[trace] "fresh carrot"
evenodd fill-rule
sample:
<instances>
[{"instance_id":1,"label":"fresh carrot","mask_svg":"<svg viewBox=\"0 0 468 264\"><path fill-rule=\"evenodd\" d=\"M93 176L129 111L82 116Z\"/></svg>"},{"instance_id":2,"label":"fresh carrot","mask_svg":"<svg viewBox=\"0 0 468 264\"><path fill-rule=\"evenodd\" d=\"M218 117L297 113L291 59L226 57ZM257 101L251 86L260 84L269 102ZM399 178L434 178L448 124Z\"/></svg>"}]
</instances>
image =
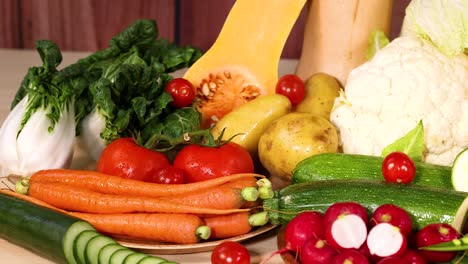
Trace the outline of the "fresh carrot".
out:
<instances>
[{"instance_id":1,"label":"fresh carrot","mask_svg":"<svg viewBox=\"0 0 468 264\"><path fill-rule=\"evenodd\" d=\"M198 207L218 209L236 209L240 208L244 205L245 201L242 197L241 193L241 189L229 187L229 186L222 185L208 189L198 192L193 192L185 194L176 195L172 196L160 197L159 199L166 201L188 205Z\"/></svg>"},{"instance_id":2,"label":"fresh carrot","mask_svg":"<svg viewBox=\"0 0 468 264\"><path fill-rule=\"evenodd\" d=\"M210 232L209 227L205 226L203 221L200 217L189 214L140 213L130 214L97 214L73 212L66 211L51 205L31 196L22 194L6 189L0 189L0 193L12 196L40 206L41 206L67 214L81 219L88 222L101 232L116 235L127 236L130 238L134 238L156 240L163 242L168 242L184 244L197 242L201 239L208 239Z\"/></svg>"},{"instance_id":3,"label":"fresh carrot","mask_svg":"<svg viewBox=\"0 0 468 264\"><path fill-rule=\"evenodd\" d=\"M245 208L252 208L244 206L248 203L250 203L243 198L241 192L243 188L256 186L257 179L253 177L248 177L235 180L225 183L221 185L209 188L199 191L176 195L163 197L161 199L194 206L218 209L232 209L244 207Z\"/></svg>"},{"instance_id":4,"label":"fresh carrot","mask_svg":"<svg viewBox=\"0 0 468 264\"><path fill-rule=\"evenodd\" d=\"M159 198L146 197L142 196L124 195L104 194L86 189L80 189L76 187L64 184L56 183L52 183L30 182L28 192L29 195L53 206L69 211L76 211L80 212L109 214L116 213L134 213L138 212L155 213L182 213L205 214L210 214L214 215L227 214L235 212L247 211L250 209L229 209L225 210L197 207L169 201L165 201Z\"/></svg>"},{"instance_id":5,"label":"fresh carrot","mask_svg":"<svg viewBox=\"0 0 468 264\"><path fill-rule=\"evenodd\" d=\"M223 184L223 185L241 189L247 187L257 187L257 179L254 177L246 177L242 178L230 181Z\"/></svg>"},{"instance_id":6,"label":"fresh carrot","mask_svg":"<svg viewBox=\"0 0 468 264\"><path fill-rule=\"evenodd\" d=\"M90 223L99 231L114 236L124 236L124 238L132 238L152 240L162 242L182 244L193 244L210 237L210 232L206 233L202 232L203 228L209 231L200 217L190 214L147 213L115 214L92 214L86 213L70 212L70 215L74 216Z\"/></svg>"},{"instance_id":7,"label":"fresh carrot","mask_svg":"<svg viewBox=\"0 0 468 264\"><path fill-rule=\"evenodd\" d=\"M53 169L43 170L34 173L29 180L32 183L36 182L57 183L64 183L78 187L84 188L103 193L114 194L122 194L140 196L150 196L154 197L175 195L198 191L240 179L247 178L255 179L257 177L264 178L264 175L249 173L236 174L215 178L210 180L193 183L181 184L163 184L144 182L101 173L95 171L87 170Z\"/></svg>"},{"instance_id":8,"label":"fresh carrot","mask_svg":"<svg viewBox=\"0 0 468 264\"><path fill-rule=\"evenodd\" d=\"M252 227L249 223L249 212L239 212L226 215L215 216L207 217L203 218L205 223L211 230L211 235L210 239L219 239L230 238L241 235L246 234L251 231Z\"/></svg>"}]
</instances>

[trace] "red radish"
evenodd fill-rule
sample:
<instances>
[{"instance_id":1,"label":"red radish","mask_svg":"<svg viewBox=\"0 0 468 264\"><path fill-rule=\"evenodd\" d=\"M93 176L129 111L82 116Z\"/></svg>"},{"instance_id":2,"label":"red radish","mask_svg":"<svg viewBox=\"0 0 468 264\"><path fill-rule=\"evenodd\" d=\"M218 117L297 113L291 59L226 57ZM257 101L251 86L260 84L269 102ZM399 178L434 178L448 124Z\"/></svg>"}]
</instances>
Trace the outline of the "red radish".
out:
<instances>
[{"instance_id":1,"label":"red radish","mask_svg":"<svg viewBox=\"0 0 468 264\"><path fill-rule=\"evenodd\" d=\"M358 251L354 249L350 249L342 251L335 256L330 263L333 264L368 264L370 263L367 257Z\"/></svg>"},{"instance_id":2,"label":"red radish","mask_svg":"<svg viewBox=\"0 0 468 264\"><path fill-rule=\"evenodd\" d=\"M407 241L405 236L400 232L398 228L388 223L379 223L372 228L369 233L367 239L367 245L371 254L381 257L399 256L403 254L407 247Z\"/></svg>"},{"instance_id":3,"label":"red radish","mask_svg":"<svg viewBox=\"0 0 468 264\"><path fill-rule=\"evenodd\" d=\"M293 251L298 252L302 245L308 240L315 237L318 238L325 238L325 227L323 221L323 214L319 212L315 211L308 211L299 214L295 217L286 225L285 230L284 236L285 242L285 248Z\"/></svg>"},{"instance_id":4,"label":"red radish","mask_svg":"<svg viewBox=\"0 0 468 264\"><path fill-rule=\"evenodd\" d=\"M423 258L419 252L414 249L408 248L402 257L402 258L410 264L427 264L427 261Z\"/></svg>"},{"instance_id":5,"label":"red radish","mask_svg":"<svg viewBox=\"0 0 468 264\"><path fill-rule=\"evenodd\" d=\"M317 211L307 211L299 214L292 219L286 226L284 231L284 235L285 247L277 250L271 254L268 258L260 263L266 263L272 258L276 255L291 251L295 253L300 253L303 245L307 241L313 238L325 239L325 226L323 220L323 214Z\"/></svg>"},{"instance_id":6,"label":"red radish","mask_svg":"<svg viewBox=\"0 0 468 264\"><path fill-rule=\"evenodd\" d=\"M363 245L366 240L367 234L367 228L366 223L360 216L353 214L346 214L338 217L332 224L327 227L326 235L326 239L329 244L335 248L339 250L346 249L359 249Z\"/></svg>"},{"instance_id":7,"label":"red radish","mask_svg":"<svg viewBox=\"0 0 468 264\"><path fill-rule=\"evenodd\" d=\"M394 256L390 257L388 257L384 258L377 262L377 264L411 264L408 262L404 259L400 257Z\"/></svg>"},{"instance_id":8,"label":"red radish","mask_svg":"<svg viewBox=\"0 0 468 264\"><path fill-rule=\"evenodd\" d=\"M405 236L407 236L411 233L412 229L412 221L410 216L406 210L398 206L391 204L384 204L375 209L374 213L373 213L370 221L370 225L373 226L376 224L384 222L389 223L399 228L401 233Z\"/></svg>"},{"instance_id":9,"label":"red radish","mask_svg":"<svg viewBox=\"0 0 468 264\"><path fill-rule=\"evenodd\" d=\"M368 214L366 208L359 204L360 203L352 202L337 202L333 204L326 210L326 211L324 215L324 222L326 226L328 226L332 224L340 215L352 214L360 216L362 219L366 224L367 226L368 220Z\"/></svg>"},{"instance_id":10,"label":"red radish","mask_svg":"<svg viewBox=\"0 0 468 264\"><path fill-rule=\"evenodd\" d=\"M443 223L436 223L434 224L430 224L424 227L417 232L416 237L416 244L417 248L443 242L447 242L459 238L459 234L451 225ZM448 262L454 258L457 252L442 252L423 250L419 250L419 253L429 262Z\"/></svg>"},{"instance_id":11,"label":"red radish","mask_svg":"<svg viewBox=\"0 0 468 264\"><path fill-rule=\"evenodd\" d=\"M334 248L327 244L325 240L318 238L311 238L302 245L300 252L300 257L301 263L318 264L328 264L335 255L337 255L337 251Z\"/></svg>"}]
</instances>

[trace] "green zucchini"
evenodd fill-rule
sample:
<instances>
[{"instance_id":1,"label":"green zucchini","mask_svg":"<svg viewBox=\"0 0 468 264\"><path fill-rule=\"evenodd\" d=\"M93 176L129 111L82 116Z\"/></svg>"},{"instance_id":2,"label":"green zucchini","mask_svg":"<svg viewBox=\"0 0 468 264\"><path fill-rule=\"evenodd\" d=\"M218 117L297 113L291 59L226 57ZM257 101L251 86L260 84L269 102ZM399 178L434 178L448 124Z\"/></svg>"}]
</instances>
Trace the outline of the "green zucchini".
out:
<instances>
[{"instance_id":1,"label":"green zucchini","mask_svg":"<svg viewBox=\"0 0 468 264\"><path fill-rule=\"evenodd\" d=\"M300 212L310 210L325 212L328 207L334 203L342 201L353 201L361 204L371 212L383 204L394 204L405 209L412 217L414 229L418 229L430 223L447 223L453 225L458 231L462 230L466 220L468 204L467 193L426 187L397 184L391 184L383 182L364 180L329 180L294 184L275 192L274 197L263 201L264 210L268 212L270 222L274 224L285 224Z\"/></svg>"},{"instance_id":2,"label":"green zucchini","mask_svg":"<svg viewBox=\"0 0 468 264\"><path fill-rule=\"evenodd\" d=\"M373 180L384 181L381 169L383 160L383 157L353 154L333 153L324 153L309 157L298 163L292 173L292 183L309 182L323 180L348 180L352 179ZM451 167L437 165L420 162L415 162L416 174L414 180L409 184L414 185L440 188L449 190L453 190L451 179Z\"/></svg>"},{"instance_id":3,"label":"green zucchini","mask_svg":"<svg viewBox=\"0 0 468 264\"><path fill-rule=\"evenodd\" d=\"M452 172L452 184L455 190L468 192L468 147L461 152L457 155L453 163Z\"/></svg>"},{"instance_id":4,"label":"green zucchini","mask_svg":"<svg viewBox=\"0 0 468 264\"><path fill-rule=\"evenodd\" d=\"M77 237L81 232L88 230L95 230L89 223L62 213L24 201L20 199L1 193L0 196L0 237L19 245L56 262L61 263L77 264L77 260L74 255L74 244Z\"/></svg>"}]
</instances>

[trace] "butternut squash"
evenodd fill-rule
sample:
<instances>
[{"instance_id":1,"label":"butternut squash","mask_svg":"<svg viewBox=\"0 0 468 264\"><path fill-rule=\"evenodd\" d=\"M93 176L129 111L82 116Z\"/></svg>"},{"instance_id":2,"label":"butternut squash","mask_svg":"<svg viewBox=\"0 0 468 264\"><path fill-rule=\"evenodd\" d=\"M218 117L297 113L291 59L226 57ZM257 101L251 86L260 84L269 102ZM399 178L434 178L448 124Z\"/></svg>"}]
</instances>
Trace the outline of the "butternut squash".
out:
<instances>
[{"instance_id":1,"label":"butternut squash","mask_svg":"<svg viewBox=\"0 0 468 264\"><path fill-rule=\"evenodd\" d=\"M304 5L307 0L236 0L215 42L205 54L189 68L184 77L194 85L197 95L195 103L202 116L202 125L207 126L214 123L231 110L259 96L275 92L275 86L278 79L278 67L281 54L288 36Z\"/></svg>"},{"instance_id":2,"label":"butternut squash","mask_svg":"<svg viewBox=\"0 0 468 264\"><path fill-rule=\"evenodd\" d=\"M317 0L313 0L309 8L306 20L302 50L299 62L296 69L296 74L304 80L308 79L313 74L319 72L330 74L339 80L340 83L344 88L349 72L353 69L366 61L365 53L368 45L368 40L373 30L381 29L388 36L390 28L393 0L329 0L323 1Z\"/></svg>"}]
</instances>

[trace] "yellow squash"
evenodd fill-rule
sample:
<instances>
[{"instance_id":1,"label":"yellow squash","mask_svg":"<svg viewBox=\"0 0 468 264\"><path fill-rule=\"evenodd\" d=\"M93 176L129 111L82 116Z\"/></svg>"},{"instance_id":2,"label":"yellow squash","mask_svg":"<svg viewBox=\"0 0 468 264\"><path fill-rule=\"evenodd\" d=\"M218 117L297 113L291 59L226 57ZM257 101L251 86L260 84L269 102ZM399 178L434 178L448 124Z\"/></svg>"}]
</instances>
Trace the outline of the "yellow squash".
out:
<instances>
[{"instance_id":1,"label":"yellow squash","mask_svg":"<svg viewBox=\"0 0 468 264\"><path fill-rule=\"evenodd\" d=\"M274 93L276 83L278 79L278 69L280 57L286 41L306 1L302 0L237 0L231 10L216 41L208 51L196 62L189 68L184 77L195 86L197 96L196 104L202 115L203 125L206 126L216 121L233 109L261 95Z\"/></svg>"}]
</instances>

